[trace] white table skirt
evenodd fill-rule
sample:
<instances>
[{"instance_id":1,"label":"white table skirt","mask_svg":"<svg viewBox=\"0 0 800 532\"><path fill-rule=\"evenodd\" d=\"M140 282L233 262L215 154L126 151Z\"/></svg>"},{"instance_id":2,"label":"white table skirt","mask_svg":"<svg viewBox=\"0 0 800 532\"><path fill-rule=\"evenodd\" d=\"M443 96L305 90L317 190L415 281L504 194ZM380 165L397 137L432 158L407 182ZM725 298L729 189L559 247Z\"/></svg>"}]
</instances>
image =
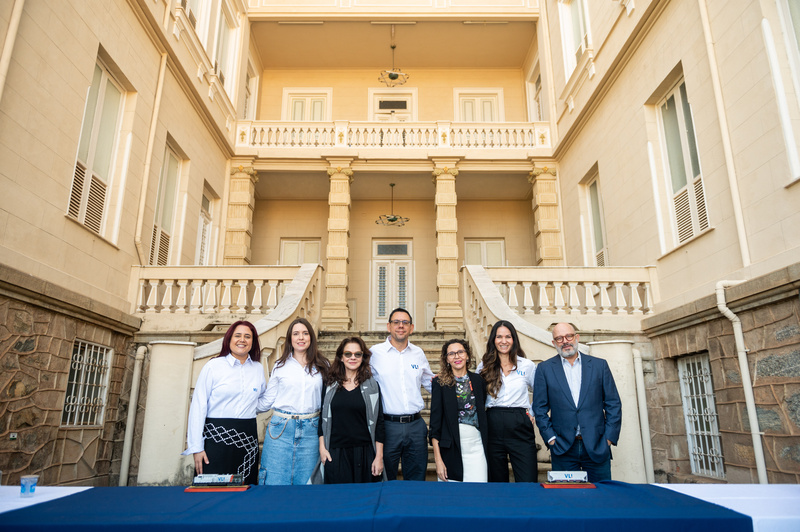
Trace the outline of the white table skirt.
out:
<instances>
[{"instance_id":1,"label":"white table skirt","mask_svg":"<svg viewBox=\"0 0 800 532\"><path fill-rule=\"evenodd\" d=\"M658 486L682 493L750 516L753 520L754 532L800 532L800 485L792 484L772 484L768 485L752 484L658 484Z\"/></svg>"}]
</instances>

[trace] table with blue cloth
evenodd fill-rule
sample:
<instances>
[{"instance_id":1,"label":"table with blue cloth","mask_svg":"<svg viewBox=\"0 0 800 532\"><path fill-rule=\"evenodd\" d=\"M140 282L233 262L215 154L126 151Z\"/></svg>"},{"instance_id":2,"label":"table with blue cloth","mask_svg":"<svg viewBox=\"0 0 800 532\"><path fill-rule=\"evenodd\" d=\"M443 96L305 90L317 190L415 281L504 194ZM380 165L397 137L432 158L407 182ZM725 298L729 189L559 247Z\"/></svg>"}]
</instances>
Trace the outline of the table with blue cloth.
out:
<instances>
[{"instance_id":1,"label":"table with blue cloth","mask_svg":"<svg viewBox=\"0 0 800 532\"><path fill-rule=\"evenodd\" d=\"M376 484L300 486L255 486L244 492L185 493L183 487L121 487L95 488L33 506L5 513L0 516L0 530L29 531L88 531L106 529L118 531L144 531L163 530L192 532L229 530L233 527L264 526L273 531L419 532L463 529L507 532L545 530L556 532L560 530L599 532L629 530L659 531L740 532L753 531L751 517L667 489L645 484L628 484L614 481L598 483L596 489L545 489L539 484L474 484L396 481Z\"/></svg>"}]
</instances>

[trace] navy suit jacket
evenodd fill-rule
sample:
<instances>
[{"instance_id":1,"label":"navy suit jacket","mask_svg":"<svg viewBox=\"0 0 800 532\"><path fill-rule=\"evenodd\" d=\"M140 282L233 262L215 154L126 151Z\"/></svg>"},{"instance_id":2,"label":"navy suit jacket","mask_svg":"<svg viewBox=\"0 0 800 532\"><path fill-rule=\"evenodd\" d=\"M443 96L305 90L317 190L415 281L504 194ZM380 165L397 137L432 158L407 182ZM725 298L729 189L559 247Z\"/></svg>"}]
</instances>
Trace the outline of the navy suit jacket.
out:
<instances>
[{"instance_id":1,"label":"navy suit jacket","mask_svg":"<svg viewBox=\"0 0 800 532\"><path fill-rule=\"evenodd\" d=\"M574 403L562 365L561 356L557 355L539 364L535 375L532 407L535 415L535 421L545 442L555 436L556 440L549 446L552 454L561 455L568 451L575 441L576 430L579 425L586 451L593 462L602 463L609 459L611 455L607 440L616 445L621 430L621 403L615 383L608 364L605 360L581 353L582 377L578 406Z\"/></svg>"}]
</instances>

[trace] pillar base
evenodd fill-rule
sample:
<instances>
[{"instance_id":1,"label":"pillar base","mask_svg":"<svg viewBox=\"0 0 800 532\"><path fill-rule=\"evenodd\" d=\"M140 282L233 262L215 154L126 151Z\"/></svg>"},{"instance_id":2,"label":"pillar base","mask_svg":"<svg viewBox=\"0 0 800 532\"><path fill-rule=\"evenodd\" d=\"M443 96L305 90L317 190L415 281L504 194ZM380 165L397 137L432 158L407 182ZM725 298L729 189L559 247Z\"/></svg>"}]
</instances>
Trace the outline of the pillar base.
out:
<instances>
[{"instance_id":1,"label":"pillar base","mask_svg":"<svg viewBox=\"0 0 800 532\"><path fill-rule=\"evenodd\" d=\"M433 321L435 330L438 331L465 331L463 311L459 303L438 303Z\"/></svg>"},{"instance_id":2,"label":"pillar base","mask_svg":"<svg viewBox=\"0 0 800 532\"><path fill-rule=\"evenodd\" d=\"M350 314L348 306L345 302L344 304L324 304L322 309L320 321L320 329L328 331L346 331L350 330L351 324Z\"/></svg>"}]
</instances>

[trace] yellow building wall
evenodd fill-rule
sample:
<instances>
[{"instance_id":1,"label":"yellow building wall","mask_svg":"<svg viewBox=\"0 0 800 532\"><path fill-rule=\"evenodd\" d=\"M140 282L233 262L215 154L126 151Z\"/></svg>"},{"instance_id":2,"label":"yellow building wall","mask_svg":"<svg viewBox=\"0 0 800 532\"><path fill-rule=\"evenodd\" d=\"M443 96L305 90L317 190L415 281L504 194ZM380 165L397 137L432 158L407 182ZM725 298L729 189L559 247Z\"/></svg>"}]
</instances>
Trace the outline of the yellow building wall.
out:
<instances>
[{"instance_id":1,"label":"yellow building wall","mask_svg":"<svg viewBox=\"0 0 800 532\"><path fill-rule=\"evenodd\" d=\"M467 201L459 200L457 207L459 250L460 263L463 263L465 250L464 239L504 239L506 266L535 266L534 259L535 240L532 226L533 220L530 200L507 201Z\"/></svg>"},{"instance_id":2,"label":"yellow building wall","mask_svg":"<svg viewBox=\"0 0 800 532\"><path fill-rule=\"evenodd\" d=\"M505 122L519 122L527 120L527 110L523 72L518 69L414 69L407 84L395 90L417 89L418 93L418 121L454 120L454 88L502 88L504 100ZM386 88L377 80L378 70L265 70L262 75L260 106L257 120L277 121L281 119L283 87L302 88L332 88L333 120L367 121L369 113L368 89L373 88L377 89Z\"/></svg>"}]
</instances>

